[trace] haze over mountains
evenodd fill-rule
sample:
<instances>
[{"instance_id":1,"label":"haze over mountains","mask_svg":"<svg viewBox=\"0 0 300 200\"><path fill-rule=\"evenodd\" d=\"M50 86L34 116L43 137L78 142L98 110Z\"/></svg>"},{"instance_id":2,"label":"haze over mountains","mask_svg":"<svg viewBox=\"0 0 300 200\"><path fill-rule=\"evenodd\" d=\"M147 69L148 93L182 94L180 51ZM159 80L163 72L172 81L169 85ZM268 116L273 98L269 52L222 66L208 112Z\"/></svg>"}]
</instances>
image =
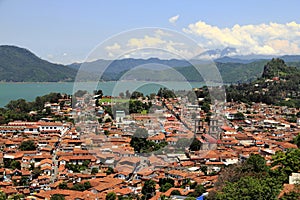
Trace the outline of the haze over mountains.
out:
<instances>
[{"instance_id":1,"label":"haze over mountains","mask_svg":"<svg viewBox=\"0 0 300 200\"><path fill-rule=\"evenodd\" d=\"M0 47L0 81L7 82L47 82L70 81L74 81L77 73L78 69L82 70L86 80L98 80L101 73L102 75L101 79L107 81L114 80L118 80L126 75L129 78L153 81L169 81L174 79L174 72L179 73L189 81L203 81L202 77L192 65L188 61L175 59L163 60L157 58L141 59L135 59L131 58L113 61L100 59L96 61L82 64L80 63L75 63L68 65L55 64L41 59L28 50L14 46L5 45ZM248 82L261 76L263 68L267 61L276 56L268 55L256 55L240 56L236 49L228 47L222 50L210 50L199 55L194 63L202 63L205 58L210 57L214 58L215 64L220 72L224 82L229 83ZM289 55L285 56L280 56L288 65L300 67L300 56L296 55ZM130 71L135 70L134 76L130 77ZM80 68L81 65L85 67Z\"/></svg>"}]
</instances>

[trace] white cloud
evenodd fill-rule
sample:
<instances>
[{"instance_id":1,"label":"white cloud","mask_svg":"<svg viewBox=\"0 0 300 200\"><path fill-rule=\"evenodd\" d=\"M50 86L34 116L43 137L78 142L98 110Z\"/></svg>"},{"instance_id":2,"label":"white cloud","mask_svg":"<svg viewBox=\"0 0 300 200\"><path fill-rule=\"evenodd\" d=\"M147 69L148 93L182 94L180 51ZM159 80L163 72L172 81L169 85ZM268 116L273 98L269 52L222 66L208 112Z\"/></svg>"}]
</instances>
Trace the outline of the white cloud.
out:
<instances>
[{"instance_id":1,"label":"white cloud","mask_svg":"<svg viewBox=\"0 0 300 200\"><path fill-rule=\"evenodd\" d=\"M118 43L114 43L114 44L110 46L106 46L105 49L109 51L119 50L121 47Z\"/></svg>"},{"instance_id":2,"label":"white cloud","mask_svg":"<svg viewBox=\"0 0 300 200\"><path fill-rule=\"evenodd\" d=\"M206 48L227 47L225 46L235 47L241 50L242 53L246 54L250 53L267 54L295 54L300 53L299 45L300 43L300 25L295 22L286 23L286 24L271 23L267 24L247 25L241 25L237 24L232 27L219 28L219 27L210 25L202 21L198 21L197 23L191 24L186 28L183 29L184 32L195 35L199 37L202 43L200 44Z\"/></svg>"},{"instance_id":3,"label":"white cloud","mask_svg":"<svg viewBox=\"0 0 300 200\"><path fill-rule=\"evenodd\" d=\"M67 56L68 54L67 53L63 53L63 56Z\"/></svg>"},{"instance_id":4,"label":"white cloud","mask_svg":"<svg viewBox=\"0 0 300 200\"><path fill-rule=\"evenodd\" d=\"M170 18L169 17L169 22L174 25L175 25L178 19L179 19L179 15L175 15L177 16L174 16Z\"/></svg>"},{"instance_id":5,"label":"white cloud","mask_svg":"<svg viewBox=\"0 0 300 200\"><path fill-rule=\"evenodd\" d=\"M131 38L128 42L127 46L131 47L140 48L151 47L155 46L159 46L167 42L163 40L159 37L154 37L146 35L142 38Z\"/></svg>"}]
</instances>

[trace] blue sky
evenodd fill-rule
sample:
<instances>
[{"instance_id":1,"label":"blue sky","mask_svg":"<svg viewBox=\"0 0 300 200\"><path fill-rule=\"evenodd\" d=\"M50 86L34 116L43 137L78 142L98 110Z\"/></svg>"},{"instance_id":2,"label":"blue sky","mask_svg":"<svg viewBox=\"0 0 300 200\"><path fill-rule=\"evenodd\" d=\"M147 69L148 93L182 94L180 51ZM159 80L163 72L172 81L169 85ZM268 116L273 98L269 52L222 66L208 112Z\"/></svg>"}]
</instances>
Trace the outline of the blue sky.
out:
<instances>
[{"instance_id":1,"label":"blue sky","mask_svg":"<svg viewBox=\"0 0 300 200\"><path fill-rule=\"evenodd\" d=\"M228 46L233 46L245 53L262 53L285 54L298 53L300 40L300 11L299 13L300 2L296 0L285 1L281 0L247 1L230 0L196 1L181 1L171 0L161 1L157 0L147 1L136 0L126 1L95 1L91 0L87 1L55 0L48 1L28 0L0 0L0 44L10 44L28 48L42 58L55 62L66 63L83 60L96 45L114 35L127 30L146 27L160 27L174 30L187 35L197 41L202 41L204 48L216 48ZM175 17L173 23L169 22L171 17ZM264 30L269 31L266 35L262 35ZM281 32L282 28L289 31ZM238 37L238 41L232 40ZM290 50L281 50L285 48ZM260 30L259 34L256 30Z\"/></svg>"}]
</instances>

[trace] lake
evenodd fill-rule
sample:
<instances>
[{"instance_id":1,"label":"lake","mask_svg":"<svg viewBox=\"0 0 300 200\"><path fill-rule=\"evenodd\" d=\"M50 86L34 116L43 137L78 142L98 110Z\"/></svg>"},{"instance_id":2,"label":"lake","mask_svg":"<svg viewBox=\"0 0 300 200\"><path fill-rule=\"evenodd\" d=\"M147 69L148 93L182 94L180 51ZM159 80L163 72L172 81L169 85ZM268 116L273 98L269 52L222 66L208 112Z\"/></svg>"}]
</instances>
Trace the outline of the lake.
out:
<instances>
[{"instance_id":1,"label":"lake","mask_svg":"<svg viewBox=\"0 0 300 200\"><path fill-rule=\"evenodd\" d=\"M51 92L57 92L71 94L79 89L84 90L91 92L96 89L101 89L105 95L109 95L116 96L121 92L125 92L127 89L131 92L136 90L145 93L143 94L157 93L160 87L164 87L175 90L189 90L196 87L200 87L204 85L203 83L195 82L157 82L135 81L110 81L108 82L83 82L75 83L71 82L39 83L0 83L0 107L4 107L10 100L16 100L22 98L28 101L32 101L38 96L42 96Z\"/></svg>"}]
</instances>

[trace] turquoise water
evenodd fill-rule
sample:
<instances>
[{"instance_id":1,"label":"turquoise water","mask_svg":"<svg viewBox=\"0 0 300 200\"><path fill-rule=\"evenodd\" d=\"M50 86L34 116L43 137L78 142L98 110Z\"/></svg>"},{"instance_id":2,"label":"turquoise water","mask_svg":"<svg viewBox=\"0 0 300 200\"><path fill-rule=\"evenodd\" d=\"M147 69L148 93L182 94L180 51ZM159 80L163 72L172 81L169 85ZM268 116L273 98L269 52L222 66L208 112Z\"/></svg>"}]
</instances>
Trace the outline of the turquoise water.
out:
<instances>
[{"instance_id":1,"label":"turquoise water","mask_svg":"<svg viewBox=\"0 0 300 200\"><path fill-rule=\"evenodd\" d=\"M125 92L127 89L131 92L136 90L144 93L145 94L156 93L160 87L166 87L170 89L179 90L188 90L195 87L199 87L203 86L203 83L195 82L190 83L186 82L161 82L157 83L151 82L129 81L125 81L115 82L87 82L73 83L69 82L59 83L0 83L0 107L4 106L11 100L16 100L22 98L28 101L33 101L37 96L41 96L47 94L51 92L57 92L71 94L75 91L79 89L84 90L91 92L96 89L102 89L105 95L109 95L116 96L121 92Z\"/></svg>"}]
</instances>

